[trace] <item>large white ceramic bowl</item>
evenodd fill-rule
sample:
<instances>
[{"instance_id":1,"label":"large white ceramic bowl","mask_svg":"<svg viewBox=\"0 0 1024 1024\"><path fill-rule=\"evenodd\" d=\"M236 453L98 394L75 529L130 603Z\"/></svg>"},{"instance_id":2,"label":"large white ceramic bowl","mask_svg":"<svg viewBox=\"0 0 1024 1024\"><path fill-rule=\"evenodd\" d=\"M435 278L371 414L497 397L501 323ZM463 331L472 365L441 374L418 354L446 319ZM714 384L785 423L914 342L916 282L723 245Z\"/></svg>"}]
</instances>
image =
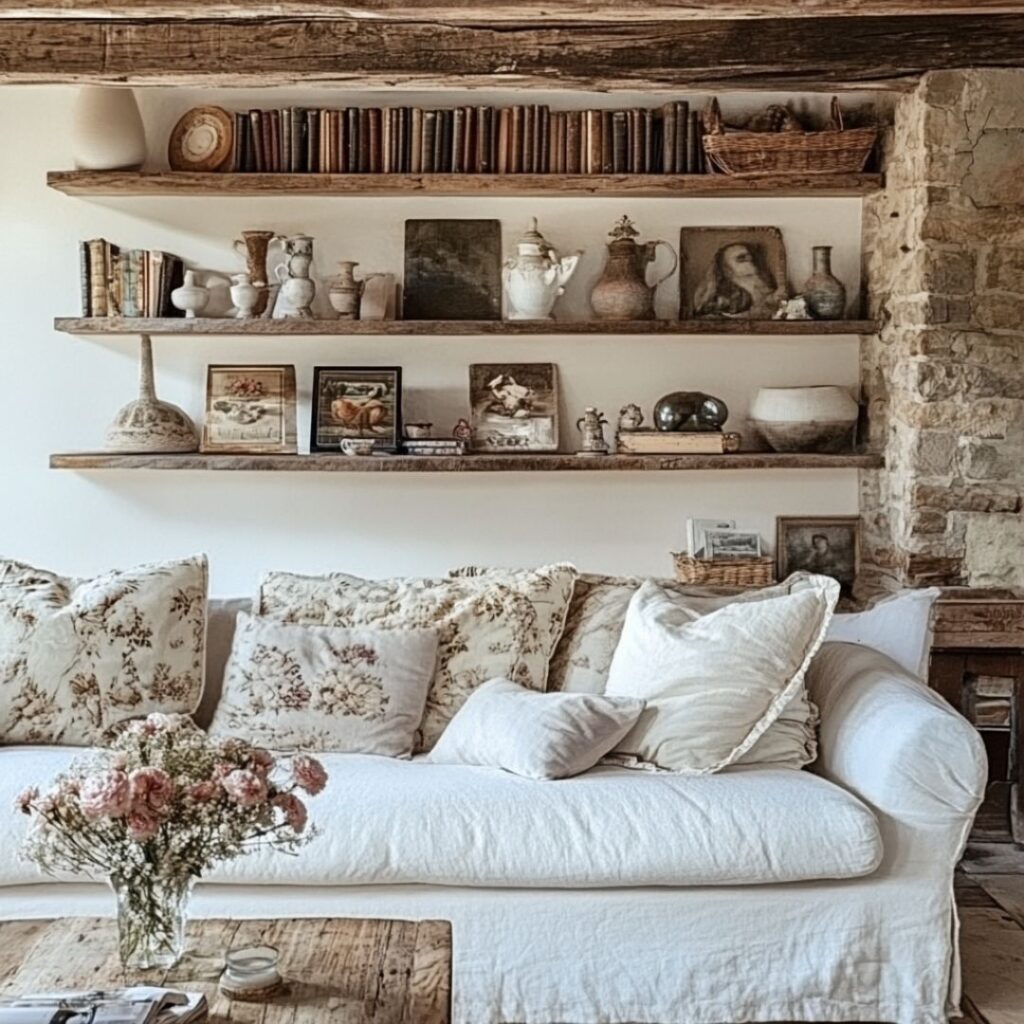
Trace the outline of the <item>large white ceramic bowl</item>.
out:
<instances>
[{"instance_id":1,"label":"large white ceramic bowl","mask_svg":"<svg viewBox=\"0 0 1024 1024\"><path fill-rule=\"evenodd\" d=\"M859 410L857 403L846 388L838 386L814 386L759 389L751 406L749 416L751 426L758 431L773 450L781 452L839 452L852 450Z\"/></svg>"}]
</instances>

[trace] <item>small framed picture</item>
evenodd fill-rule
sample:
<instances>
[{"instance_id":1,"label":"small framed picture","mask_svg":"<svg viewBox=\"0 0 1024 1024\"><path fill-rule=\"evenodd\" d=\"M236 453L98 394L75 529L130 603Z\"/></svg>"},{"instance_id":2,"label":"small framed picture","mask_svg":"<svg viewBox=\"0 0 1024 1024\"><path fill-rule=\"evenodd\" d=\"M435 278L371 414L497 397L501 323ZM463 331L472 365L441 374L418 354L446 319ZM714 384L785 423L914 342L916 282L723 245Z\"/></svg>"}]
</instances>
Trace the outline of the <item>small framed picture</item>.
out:
<instances>
[{"instance_id":1,"label":"small framed picture","mask_svg":"<svg viewBox=\"0 0 1024 1024\"><path fill-rule=\"evenodd\" d=\"M831 576L841 584L843 594L848 596L852 591L859 564L859 518L855 516L828 516L824 517L777 517L776 557L778 578L783 579L792 572L800 570Z\"/></svg>"},{"instance_id":2,"label":"small framed picture","mask_svg":"<svg viewBox=\"0 0 1024 1024\"><path fill-rule=\"evenodd\" d=\"M402 388L400 367L334 367L316 366L313 371L310 449L312 453L338 453L341 442L347 439L373 439L375 452L398 452L401 436L401 410Z\"/></svg>"},{"instance_id":3,"label":"small framed picture","mask_svg":"<svg viewBox=\"0 0 1024 1024\"><path fill-rule=\"evenodd\" d=\"M722 530L710 529L705 532L705 557L714 561L742 559L752 559L761 557L761 538L759 534L731 529Z\"/></svg>"},{"instance_id":4,"label":"small framed picture","mask_svg":"<svg viewBox=\"0 0 1024 1024\"><path fill-rule=\"evenodd\" d=\"M208 365L205 416L200 451L215 453L296 454L296 387L294 366L286 365Z\"/></svg>"},{"instance_id":5,"label":"small framed picture","mask_svg":"<svg viewBox=\"0 0 1024 1024\"><path fill-rule=\"evenodd\" d=\"M504 453L553 452L558 450L559 435L557 367L553 363L527 363L523 364L470 364L470 394L472 446L475 451Z\"/></svg>"},{"instance_id":6,"label":"small framed picture","mask_svg":"<svg viewBox=\"0 0 1024 1024\"><path fill-rule=\"evenodd\" d=\"M736 521L729 519L697 518L689 518L687 522L687 542L689 554L693 557L706 557L705 546L705 538L708 531L730 531L736 529Z\"/></svg>"}]
</instances>

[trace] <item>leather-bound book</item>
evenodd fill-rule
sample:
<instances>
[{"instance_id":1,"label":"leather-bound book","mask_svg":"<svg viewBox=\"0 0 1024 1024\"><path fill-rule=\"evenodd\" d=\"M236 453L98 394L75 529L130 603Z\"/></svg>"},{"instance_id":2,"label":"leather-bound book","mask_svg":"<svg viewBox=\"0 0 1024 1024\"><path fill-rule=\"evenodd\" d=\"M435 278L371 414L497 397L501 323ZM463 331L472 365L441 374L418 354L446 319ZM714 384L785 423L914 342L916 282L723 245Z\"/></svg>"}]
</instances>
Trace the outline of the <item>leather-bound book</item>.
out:
<instances>
[{"instance_id":1,"label":"leather-bound book","mask_svg":"<svg viewBox=\"0 0 1024 1024\"><path fill-rule=\"evenodd\" d=\"M581 174L581 164L580 160L581 152L582 116L580 111L575 110L567 112L566 155L566 174Z\"/></svg>"},{"instance_id":2,"label":"leather-bound book","mask_svg":"<svg viewBox=\"0 0 1024 1024\"><path fill-rule=\"evenodd\" d=\"M674 105L674 118L675 122L674 139L675 146L674 167L674 173L681 174L687 173L687 141L689 133L689 104L684 101L677 101Z\"/></svg>"},{"instance_id":3,"label":"leather-bound book","mask_svg":"<svg viewBox=\"0 0 1024 1024\"><path fill-rule=\"evenodd\" d=\"M272 171L279 172L284 169L281 162L282 158L281 130L280 113L277 109L269 110L270 124L271 158L270 162Z\"/></svg>"},{"instance_id":4,"label":"leather-bound book","mask_svg":"<svg viewBox=\"0 0 1024 1024\"><path fill-rule=\"evenodd\" d=\"M530 165L531 173L539 173L542 168L542 148L543 144L542 123L543 114L541 105L534 105L531 129L532 139L532 155Z\"/></svg>"},{"instance_id":5,"label":"leather-bound book","mask_svg":"<svg viewBox=\"0 0 1024 1024\"><path fill-rule=\"evenodd\" d=\"M476 113L476 154L474 166L475 173L492 173L492 165L491 158L493 150L492 138L493 134L493 117L494 109L489 106L478 106Z\"/></svg>"},{"instance_id":6,"label":"leather-bound book","mask_svg":"<svg viewBox=\"0 0 1024 1024\"><path fill-rule=\"evenodd\" d=\"M237 112L233 114L233 123L232 146L230 170L237 173L242 170L243 152L244 139L241 132L242 115Z\"/></svg>"},{"instance_id":7,"label":"leather-bound book","mask_svg":"<svg viewBox=\"0 0 1024 1024\"><path fill-rule=\"evenodd\" d=\"M612 134L613 142L613 173L618 174L627 173L629 156L628 145L627 115L625 111L613 111L613 130Z\"/></svg>"},{"instance_id":8,"label":"leather-bound book","mask_svg":"<svg viewBox=\"0 0 1024 1024\"><path fill-rule=\"evenodd\" d=\"M398 112L398 133L396 145L396 171L402 173L409 172L410 154L411 112L409 107L401 107Z\"/></svg>"},{"instance_id":9,"label":"leather-bound book","mask_svg":"<svg viewBox=\"0 0 1024 1024\"><path fill-rule=\"evenodd\" d=\"M251 134L254 158L254 168L256 172L261 172L265 170L264 164L262 140L262 132L261 119L259 110L250 110L249 114Z\"/></svg>"},{"instance_id":10,"label":"leather-bound book","mask_svg":"<svg viewBox=\"0 0 1024 1024\"><path fill-rule=\"evenodd\" d=\"M424 111L420 108L416 107L411 109L411 126L409 144L409 168L411 173L417 174L422 172L423 168L422 157Z\"/></svg>"},{"instance_id":11,"label":"leather-bound book","mask_svg":"<svg viewBox=\"0 0 1024 1024\"><path fill-rule=\"evenodd\" d=\"M605 110L601 112L602 151L601 156L601 174L613 174L613 122L612 111Z\"/></svg>"},{"instance_id":12,"label":"leather-bound book","mask_svg":"<svg viewBox=\"0 0 1024 1024\"><path fill-rule=\"evenodd\" d=\"M587 110L587 174L600 174L602 167L602 150L603 144L602 127L603 129L601 110Z\"/></svg>"},{"instance_id":13,"label":"leather-bound book","mask_svg":"<svg viewBox=\"0 0 1024 1024\"><path fill-rule=\"evenodd\" d=\"M520 105L514 105L512 109L511 122L511 132L509 146L509 173L520 173L523 169L523 140L524 108Z\"/></svg>"},{"instance_id":14,"label":"leather-bound book","mask_svg":"<svg viewBox=\"0 0 1024 1024\"><path fill-rule=\"evenodd\" d=\"M497 173L502 174L511 173L512 162L511 153L512 121L512 112L510 108L502 108L499 113L498 123L498 148Z\"/></svg>"},{"instance_id":15,"label":"leather-bound book","mask_svg":"<svg viewBox=\"0 0 1024 1024\"><path fill-rule=\"evenodd\" d=\"M109 258L107 243L102 239L95 239L84 243L88 256L88 276L90 292L89 308L91 316L103 317L111 314L108 309L108 286L107 282Z\"/></svg>"},{"instance_id":16,"label":"leather-bound book","mask_svg":"<svg viewBox=\"0 0 1024 1024\"><path fill-rule=\"evenodd\" d=\"M291 151L290 170L294 172L301 172L306 169L305 156L305 145L306 113L303 107L293 107L291 113L290 125L291 133Z\"/></svg>"},{"instance_id":17,"label":"leather-bound book","mask_svg":"<svg viewBox=\"0 0 1024 1024\"><path fill-rule=\"evenodd\" d=\"M639 109L635 108L628 111L629 139L629 161L628 165L629 173L640 173L643 159L643 143L641 121L641 114Z\"/></svg>"},{"instance_id":18,"label":"leather-bound book","mask_svg":"<svg viewBox=\"0 0 1024 1024\"><path fill-rule=\"evenodd\" d=\"M660 112L661 126L661 173L675 174L675 104L671 102L663 105Z\"/></svg>"},{"instance_id":19,"label":"leather-bound book","mask_svg":"<svg viewBox=\"0 0 1024 1024\"><path fill-rule=\"evenodd\" d=\"M372 111L371 115L371 172L376 165L376 173L390 173L394 170L393 163L393 108L383 108L380 113L380 138L376 141L378 145L374 145ZM379 158L376 156L379 145Z\"/></svg>"},{"instance_id":20,"label":"leather-bound book","mask_svg":"<svg viewBox=\"0 0 1024 1024\"><path fill-rule=\"evenodd\" d=\"M284 108L279 112L280 132L280 171L285 172L291 172L291 162L291 118L292 112L290 108Z\"/></svg>"},{"instance_id":21,"label":"leather-bound book","mask_svg":"<svg viewBox=\"0 0 1024 1024\"><path fill-rule=\"evenodd\" d=\"M465 129L465 111L462 107L451 110L452 120L452 133L450 153L450 170L454 173L461 173L463 169L463 149Z\"/></svg>"},{"instance_id":22,"label":"leather-bound book","mask_svg":"<svg viewBox=\"0 0 1024 1024\"><path fill-rule=\"evenodd\" d=\"M476 158L476 142L478 129L476 108L472 106L465 106L464 111L464 125L463 146L462 167L464 173L474 173Z\"/></svg>"},{"instance_id":23,"label":"leather-bound book","mask_svg":"<svg viewBox=\"0 0 1024 1024\"><path fill-rule=\"evenodd\" d=\"M306 138L305 142L306 160L306 171L315 173L318 169L319 145L319 120L318 111L314 109L306 109Z\"/></svg>"},{"instance_id":24,"label":"leather-bound book","mask_svg":"<svg viewBox=\"0 0 1024 1024\"><path fill-rule=\"evenodd\" d=\"M264 169L267 173L275 171L274 160L273 131L272 121L269 110L260 110Z\"/></svg>"},{"instance_id":25,"label":"leather-bound book","mask_svg":"<svg viewBox=\"0 0 1024 1024\"><path fill-rule=\"evenodd\" d=\"M653 111L648 108L641 110L642 156L641 172L647 174L652 173L655 165L654 150L655 140Z\"/></svg>"},{"instance_id":26,"label":"leather-bound book","mask_svg":"<svg viewBox=\"0 0 1024 1024\"><path fill-rule=\"evenodd\" d=\"M533 169L533 162L534 142L533 129L535 109L534 105L526 105L522 108L521 135L521 161L519 169L524 173L530 173Z\"/></svg>"},{"instance_id":27,"label":"leather-bound book","mask_svg":"<svg viewBox=\"0 0 1024 1024\"><path fill-rule=\"evenodd\" d=\"M381 173L383 166L382 125L382 112L380 108L367 108L361 113L361 118L365 115L367 128L365 134L361 136L360 145L360 168L363 173Z\"/></svg>"},{"instance_id":28,"label":"leather-bound book","mask_svg":"<svg viewBox=\"0 0 1024 1024\"><path fill-rule=\"evenodd\" d=\"M370 108L359 108L358 162L359 173L365 174L370 172L371 132L372 133Z\"/></svg>"},{"instance_id":29,"label":"leather-bound book","mask_svg":"<svg viewBox=\"0 0 1024 1024\"><path fill-rule=\"evenodd\" d=\"M421 162L421 169L423 173L435 173L435 162L434 158L437 112L433 110L423 111L422 151Z\"/></svg>"},{"instance_id":30,"label":"leather-bound book","mask_svg":"<svg viewBox=\"0 0 1024 1024\"><path fill-rule=\"evenodd\" d=\"M435 135L435 167L438 173L451 173L452 136L453 132L453 113L451 109L445 108L438 111L438 130Z\"/></svg>"}]
</instances>

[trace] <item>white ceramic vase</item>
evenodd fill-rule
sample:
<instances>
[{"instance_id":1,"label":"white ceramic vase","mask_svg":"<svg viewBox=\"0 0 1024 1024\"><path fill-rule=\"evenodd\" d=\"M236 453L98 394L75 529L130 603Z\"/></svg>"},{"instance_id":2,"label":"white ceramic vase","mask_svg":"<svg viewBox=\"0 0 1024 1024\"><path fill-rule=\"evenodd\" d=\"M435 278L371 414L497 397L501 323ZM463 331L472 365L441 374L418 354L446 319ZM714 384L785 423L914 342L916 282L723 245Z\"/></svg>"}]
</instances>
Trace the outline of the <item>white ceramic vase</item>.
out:
<instances>
[{"instance_id":1,"label":"white ceramic vase","mask_svg":"<svg viewBox=\"0 0 1024 1024\"><path fill-rule=\"evenodd\" d=\"M128 88L100 86L85 86L80 89L74 105L71 132L72 157L75 168L85 170L124 170L140 168L145 161L147 149L144 125L133 91Z\"/></svg>"},{"instance_id":2,"label":"white ceramic vase","mask_svg":"<svg viewBox=\"0 0 1024 1024\"><path fill-rule=\"evenodd\" d=\"M760 388L750 408L749 420L752 427L759 432L770 447L777 452L839 452L852 450L859 410L858 405L847 389L837 386L813 386L784 388Z\"/></svg>"},{"instance_id":3,"label":"white ceramic vase","mask_svg":"<svg viewBox=\"0 0 1024 1024\"><path fill-rule=\"evenodd\" d=\"M196 271L187 269L184 274L184 284L170 293L170 299L175 308L184 311L186 318L193 318L206 307L210 296L209 289L198 284L196 280Z\"/></svg>"}]
</instances>

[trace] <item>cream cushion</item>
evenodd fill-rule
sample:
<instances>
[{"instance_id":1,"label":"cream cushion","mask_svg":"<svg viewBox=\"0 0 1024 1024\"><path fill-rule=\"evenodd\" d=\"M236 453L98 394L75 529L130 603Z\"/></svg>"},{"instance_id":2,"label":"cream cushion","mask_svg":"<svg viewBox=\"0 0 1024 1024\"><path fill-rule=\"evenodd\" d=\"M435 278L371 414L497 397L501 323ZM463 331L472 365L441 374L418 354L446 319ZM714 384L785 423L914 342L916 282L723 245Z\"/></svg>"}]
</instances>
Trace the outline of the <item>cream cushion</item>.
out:
<instances>
[{"instance_id":1,"label":"cream cushion","mask_svg":"<svg viewBox=\"0 0 1024 1024\"><path fill-rule=\"evenodd\" d=\"M455 715L427 758L434 763L466 764L500 768L517 775L538 779L558 779L576 775L592 767L634 726L643 708L643 702L632 698L582 694L538 693L506 680L491 680L475 690Z\"/></svg>"},{"instance_id":2,"label":"cream cushion","mask_svg":"<svg viewBox=\"0 0 1024 1024\"><path fill-rule=\"evenodd\" d=\"M764 734L803 687L806 669L824 638L839 592L838 583L826 577L810 576L805 588L755 601L740 601L709 608L709 599L680 595L648 580L631 599L621 637L610 668L606 694L641 698L648 703L637 724L615 749L616 755L684 774L712 773L736 762Z\"/></svg>"},{"instance_id":3,"label":"cream cushion","mask_svg":"<svg viewBox=\"0 0 1024 1024\"><path fill-rule=\"evenodd\" d=\"M437 648L437 635L430 630L379 630L284 624L240 612L224 679L223 691L209 731L216 736L236 736L269 749L331 751L410 757L433 674Z\"/></svg>"}]
</instances>

